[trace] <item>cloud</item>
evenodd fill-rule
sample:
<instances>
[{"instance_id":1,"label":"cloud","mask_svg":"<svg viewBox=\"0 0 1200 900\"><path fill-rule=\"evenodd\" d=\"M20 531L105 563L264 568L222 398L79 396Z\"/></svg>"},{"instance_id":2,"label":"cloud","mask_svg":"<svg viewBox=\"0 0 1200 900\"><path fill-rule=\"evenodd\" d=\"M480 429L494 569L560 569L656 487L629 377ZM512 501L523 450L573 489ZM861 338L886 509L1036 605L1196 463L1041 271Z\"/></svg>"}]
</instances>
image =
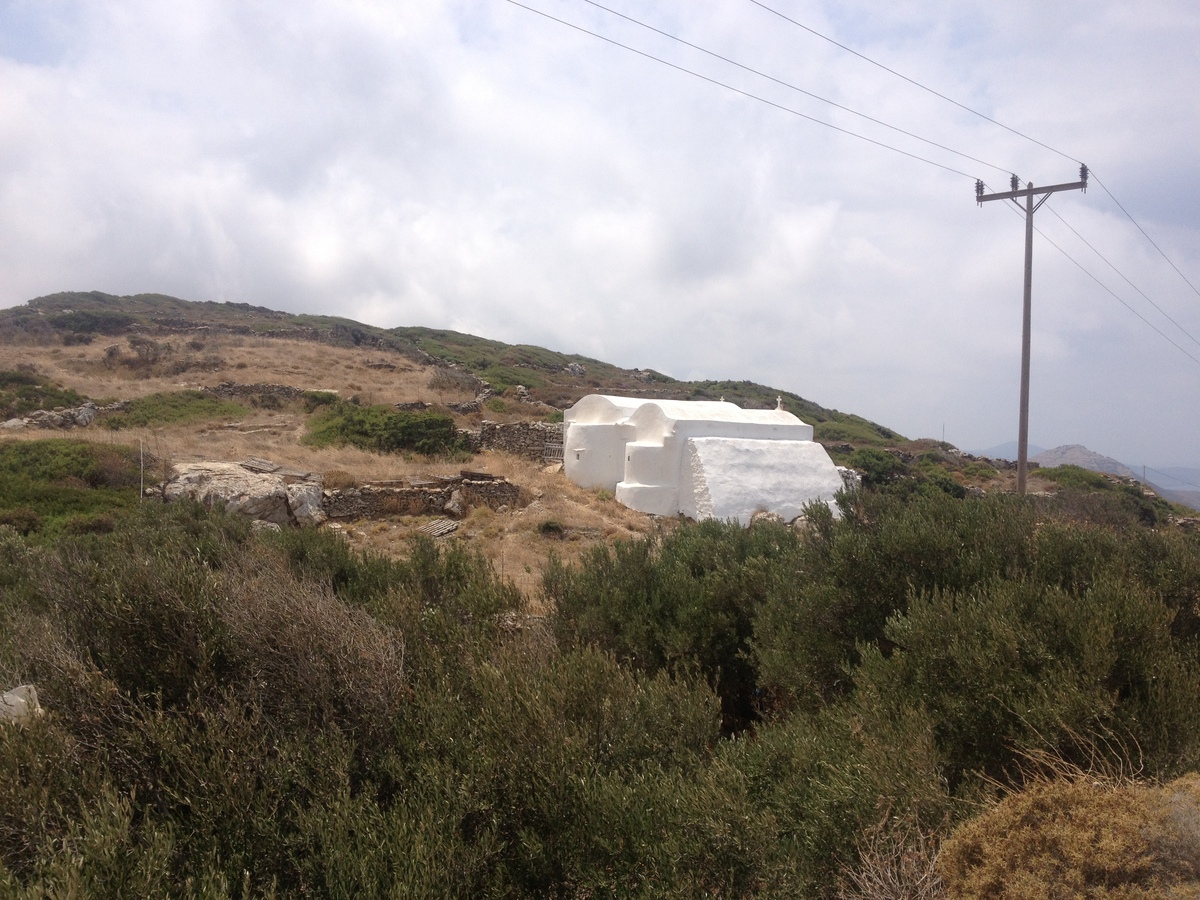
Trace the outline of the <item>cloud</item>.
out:
<instances>
[{"instance_id":1,"label":"cloud","mask_svg":"<svg viewBox=\"0 0 1200 900\"><path fill-rule=\"evenodd\" d=\"M151 291L350 316L383 325L423 324L552 347L679 375L761 380L914 435L942 436L969 449L1012 439L1015 427L1023 242L1023 217L999 204L974 205L974 176L1003 188L1010 170L1041 185L1075 179L1075 162L947 103L744 1L695 6L678 0L611 0L621 12L977 160L863 120L574 0L529 0L529 5L776 104L769 106L498 0L428 0L406 4L184 0L178 4L61 2L5 4L0 28L0 305L59 290ZM1199 273L1194 148L1200 135L1200 99L1169 86L1195 81L1198 14L1182 0L1129 4L841 3L770 0L781 11L1069 155L1081 155L1186 273ZM1194 336L1200 336L1197 299L1095 182L1087 194L1056 195L1036 216L1033 437L1038 443L1079 442L1132 463L1197 463L1200 369L1048 243L1050 239L1197 358L1200 349L1107 266L1109 261ZM837 125L938 165L851 138L793 113ZM1097 257L1053 212L1101 251Z\"/></svg>"}]
</instances>

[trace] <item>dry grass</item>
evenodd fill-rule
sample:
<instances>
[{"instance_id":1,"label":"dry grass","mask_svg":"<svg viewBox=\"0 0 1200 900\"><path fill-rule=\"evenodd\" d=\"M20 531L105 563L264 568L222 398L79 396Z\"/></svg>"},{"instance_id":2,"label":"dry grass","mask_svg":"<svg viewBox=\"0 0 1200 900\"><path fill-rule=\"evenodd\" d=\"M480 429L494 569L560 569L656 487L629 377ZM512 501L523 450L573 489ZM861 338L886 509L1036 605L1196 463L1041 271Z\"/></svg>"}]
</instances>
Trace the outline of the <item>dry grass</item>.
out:
<instances>
[{"instance_id":1,"label":"dry grass","mask_svg":"<svg viewBox=\"0 0 1200 900\"><path fill-rule=\"evenodd\" d=\"M435 390L428 387L436 369L417 365L399 356L296 340L222 336L203 338L203 348L194 355L220 357L225 365L212 371L190 370L174 377L153 375L105 362L105 348L115 344L126 357L132 355L125 338L100 338L90 345L67 347L52 345L0 346L0 369L14 369L20 364L31 365L57 383L97 399L130 399L158 391L213 386L223 381L287 384L306 389L334 390L346 397L357 395L366 403L392 403L422 401L432 403L458 402L472 398L472 392L464 389ZM177 346L174 357L185 357L187 337L159 339ZM396 369L372 368L366 364L384 359Z\"/></svg>"},{"instance_id":2,"label":"dry grass","mask_svg":"<svg viewBox=\"0 0 1200 900\"><path fill-rule=\"evenodd\" d=\"M162 463L153 475L160 479L170 464L208 460L236 461L258 456L293 469L324 474L337 471L337 479L359 482L398 480L411 476L452 475L466 468L504 476L521 488L525 506L497 513L484 509L472 511L449 540L469 541L537 605L541 571L551 553L571 562L596 544L646 533L655 526L650 518L571 484L561 473L549 474L539 465L502 453L485 452L467 463L432 460L417 456L379 455L352 447L313 448L300 443L307 415L298 408L254 411L242 419L158 428L132 428L116 433L97 427L72 431L73 438L143 447ZM189 371L177 377L153 376L105 363L105 347L115 344L129 356L128 342L123 338L101 338L86 346L0 346L0 370L30 364L54 382L96 399L129 399L157 392L212 386L224 382L288 384L299 388L336 390L341 396L358 395L365 403L458 402L474 398L470 380L438 377L440 370L372 351L284 339L219 336L203 338L202 356L218 355L226 365L213 371ZM409 540L428 519L396 516L381 520L335 523L353 545L395 555L407 554ZM543 416L546 408L506 399L504 412L489 411L457 417L459 427L478 427L480 420L515 421ZM27 430L7 433L0 439L25 440L57 436L57 432ZM544 535L538 527L551 520L563 526L561 537ZM383 358L397 366L394 370L366 366ZM165 338L182 350L189 337Z\"/></svg>"},{"instance_id":3,"label":"dry grass","mask_svg":"<svg viewBox=\"0 0 1200 900\"><path fill-rule=\"evenodd\" d=\"M1164 785L1078 773L1037 781L959 828L943 845L938 865L951 898L981 899L1078 897L1147 900L1151 898L1200 896L1200 776L1190 775Z\"/></svg>"},{"instance_id":4,"label":"dry grass","mask_svg":"<svg viewBox=\"0 0 1200 900\"><path fill-rule=\"evenodd\" d=\"M838 890L838 900L941 900L946 896L945 885L938 869L939 833L921 827L913 816L895 816L889 806L879 823L862 834L859 841L859 863L857 868L845 873Z\"/></svg>"},{"instance_id":5,"label":"dry grass","mask_svg":"<svg viewBox=\"0 0 1200 900\"><path fill-rule=\"evenodd\" d=\"M548 473L539 466L504 453L486 452L477 456L471 467L506 477L521 488L527 503L523 507L497 512L484 507L471 510L455 534L442 540L468 542L490 560L498 574L512 581L529 599L533 613L545 612L540 596L541 572L551 554L567 562L577 560L593 545L644 535L656 527L654 519L573 484L560 473ZM378 520L338 523L352 545L403 556L408 542L430 518L396 516ZM563 528L562 536L546 535L540 527L546 522L558 522Z\"/></svg>"}]
</instances>

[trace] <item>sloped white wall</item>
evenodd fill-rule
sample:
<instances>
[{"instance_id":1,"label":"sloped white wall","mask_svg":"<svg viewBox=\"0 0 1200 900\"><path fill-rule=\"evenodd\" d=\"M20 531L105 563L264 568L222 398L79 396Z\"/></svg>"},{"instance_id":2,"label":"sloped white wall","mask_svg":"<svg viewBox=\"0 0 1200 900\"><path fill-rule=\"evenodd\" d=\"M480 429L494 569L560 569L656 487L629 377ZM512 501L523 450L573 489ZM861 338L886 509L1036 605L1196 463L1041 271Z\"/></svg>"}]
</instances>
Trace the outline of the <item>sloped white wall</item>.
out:
<instances>
[{"instance_id":1,"label":"sloped white wall","mask_svg":"<svg viewBox=\"0 0 1200 900\"><path fill-rule=\"evenodd\" d=\"M692 438L687 441L679 497L679 511L693 519L734 519L746 525L757 510L774 512L789 522L801 514L805 505L813 500L830 503L844 482L822 445L809 441L746 440L731 438Z\"/></svg>"}]
</instances>

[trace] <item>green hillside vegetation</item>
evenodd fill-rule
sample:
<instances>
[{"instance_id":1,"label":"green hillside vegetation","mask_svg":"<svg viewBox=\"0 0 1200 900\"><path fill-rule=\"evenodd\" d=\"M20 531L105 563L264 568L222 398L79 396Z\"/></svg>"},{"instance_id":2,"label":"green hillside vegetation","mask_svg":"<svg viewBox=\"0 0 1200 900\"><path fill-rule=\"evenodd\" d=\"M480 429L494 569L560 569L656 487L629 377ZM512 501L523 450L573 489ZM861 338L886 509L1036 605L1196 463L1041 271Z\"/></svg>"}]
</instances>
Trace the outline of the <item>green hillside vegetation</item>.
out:
<instances>
[{"instance_id":1,"label":"green hillside vegetation","mask_svg":"<svg viewBox=\"0 0 1200 900\"><path fill-rule=\"evenodd\" d=\"M5 684L34 681L49 713L24 727L0 727L0 892L7 896L766 896L826 897L919 853L931 865L939 841L973 822L939 872L952 895L1009 873L1019 856L973 852L981 835L1016 835L1015 819L978 819L996 800L1057 771L1131 771L1165 782L1200 767L1200 537L1152 527L1121 490L1065 485L1057 497L956 497L944 490L897 489L904 478L925 485L916 462L840 499L841 519L813 506L807 530L704 522L596 548L575 564L551 563L542 582L547 619L526 617L526 598L462 543L415 540L399 560L354 551L327 529L253 534L247 522L191 504L136 503L135 450L62 441L0 443L0 476L92 494L110 515L106 528L0 528L0 668ZM1062 836L1040 843L1039 871L1086 868L1093 857ZM1187 859L1126 871L1126 887L1184 884ZM1105 820L1138 860L1155 851L1098 800L1090 821ZM21 503L48 522L62 513L34 497Z\"/></svg>"},{"instance_id":2,"label":"green hillside vegetation","mask_svg":"<svg viewBox=\"0 0 1200 900\"><path fill-rule=\"evenodd\" d=\"M0 443L0 525L6 525L23 534L72 532L110 529L113 515L133 508L137 503L141 461L136 450L121 446L105 445L62 439Z\"/></svg>"},{"instance_id":3,"label":"green hillside vegetation","mask_svg":"<svg viewBox=\"0 0 1200 900\"><path fill-rule=\"evenodd\" d=\"M0 421L21 416L40 409L53 409L57 407L77 407L87 399L72 390L62 388L52 384L43 377L35 373L15 371L0 371Z\"/></svg>"},{"instance_id":4,"label":"green hillside vegetation","mask_svg":"<svg viewBox=\"0 0 1200 900\"><path fill-rule=\"evenodd\" d=\"M240 403L221 399L197 390L178 391L155 393L129 401L124 410L105 414L100 421L103 426L113 430L136 427L153 427L221 419L240 418L250 411Z\"/></svg>"}]
</instances>

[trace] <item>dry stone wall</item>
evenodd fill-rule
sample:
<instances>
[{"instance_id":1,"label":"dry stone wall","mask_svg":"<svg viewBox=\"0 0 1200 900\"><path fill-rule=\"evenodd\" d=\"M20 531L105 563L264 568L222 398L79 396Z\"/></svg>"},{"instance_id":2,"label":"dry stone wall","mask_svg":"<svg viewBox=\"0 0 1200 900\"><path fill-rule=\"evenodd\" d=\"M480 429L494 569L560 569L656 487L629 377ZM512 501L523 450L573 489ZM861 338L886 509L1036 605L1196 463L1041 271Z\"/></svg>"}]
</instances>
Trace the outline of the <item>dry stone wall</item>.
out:
<instances>
[{"instance_id":1,"label":"dry stone wall","mask_svg":"<svg viewBox=\"0 0 1200 900\"><path fill-rule=\"evenodd\" d=\"M304 396L305 390L287 385L262 383L252 384L246 384L231 382L223 382L213 387L203 387L202 392L225 399L234 399L242 397L273 397L283 401L294 400Z\"/></svg>"},{"instance_id":2,"label":"dry stone wall","mask_svg":"<svg viewBox=\"0 0 1200 900\"><path fill-rule=\"evenodd\" d=\"M438 515L479 506L487 506L493 509L518 506L520 499L520 490L517 485L502 479L473 479L465 477L445 480L433 485L366 485L353 488L325 491L322 507L329 518L375 518L394 515Z\"/></svg>"},{"instance_id":3,"label":"dry stone wall","mask_svg":"<svg viewBox=\"0 0 1200 900\"><path fill-rule=\"evenodd\" d=\"M481 425L478 442L479 449L490 449L501 450L531 460L540 461L545 458L547 444L561 446L563 438L561 424L540 422L497 423L485 420Z\"/></svg>"}]
</instances>

